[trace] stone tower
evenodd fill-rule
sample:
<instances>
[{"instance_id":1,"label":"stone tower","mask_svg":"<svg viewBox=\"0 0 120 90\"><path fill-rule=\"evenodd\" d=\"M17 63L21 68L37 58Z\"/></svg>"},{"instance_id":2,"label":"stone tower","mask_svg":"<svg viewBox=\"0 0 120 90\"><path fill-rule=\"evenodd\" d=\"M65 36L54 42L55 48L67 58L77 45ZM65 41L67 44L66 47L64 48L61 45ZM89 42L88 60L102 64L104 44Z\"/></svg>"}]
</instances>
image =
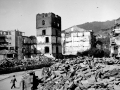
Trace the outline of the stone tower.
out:
<instances>
[{"instance_id":1,"label":"stone tower","mask_svg":"<svg viewBox=\"0 0 120 90\"><path fill-rule=\"evenodd\" d=\"M56 15L53 13L44 13L40 14L37 14L36 17L36 24L37 40L37 49L43 54L47 56L58 58L62 55L62 51L61 40L61 17L57 15Z\"/></svg>"}]
</instances>

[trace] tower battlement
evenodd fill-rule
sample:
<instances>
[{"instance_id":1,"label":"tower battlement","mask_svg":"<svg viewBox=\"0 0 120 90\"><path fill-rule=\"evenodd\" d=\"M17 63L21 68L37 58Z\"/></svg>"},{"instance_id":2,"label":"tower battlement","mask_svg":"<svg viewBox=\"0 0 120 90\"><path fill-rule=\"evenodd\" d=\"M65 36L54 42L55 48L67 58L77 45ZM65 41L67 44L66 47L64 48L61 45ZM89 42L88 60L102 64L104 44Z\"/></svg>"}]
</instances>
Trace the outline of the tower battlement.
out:
<instances>
[{"instance_id":1,"label":"tower battlement","mask_svg":"<svg viewBox=\"0 0 120 90\"><path fill-rule=\"evenodd\" d=\"M52 18L60 19L62 18L58 15L53 14L55 13L49 12L51 13L45 13L39 14L39 12L36 16L36 17L43 18L49 18L47 17Z\"/></svg>"},{"instance_id":2,"label":"tower battlement","mask_svg":"<svg viewBox=\"0 0 120 90\"><path fill-rule=\"evenodd\" d=\"M37 29L45 27L51 27L59 29L61 29L61 17L58 15L53 14L55 13L45 13L39 14L39 12L36 16L36 29Z\"/></svg>"}]
</instances>

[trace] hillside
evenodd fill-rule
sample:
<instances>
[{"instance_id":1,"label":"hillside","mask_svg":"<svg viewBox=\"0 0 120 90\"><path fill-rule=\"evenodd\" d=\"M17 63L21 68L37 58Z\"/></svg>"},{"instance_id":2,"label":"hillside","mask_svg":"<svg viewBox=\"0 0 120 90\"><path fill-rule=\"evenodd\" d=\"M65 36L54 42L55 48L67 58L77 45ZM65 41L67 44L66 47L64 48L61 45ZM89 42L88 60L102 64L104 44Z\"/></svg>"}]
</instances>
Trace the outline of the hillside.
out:
<instances>
[{"instance_id":1,"label":"hillside","mask_svg":"<svg viewBox=\"0 0 120 90\"><path fill-rule=\"evenodd\" d=\"M98 34L103 33L104 29L107 29L112 27L113 25L114 27L115 21L116 20L112 20L110 21L100 22L96 21L92 22L88 22L83 24L77 25L78 27L83 28L87 30L93 30L95 34L96 34L100 33ZM105 32L106 32L106 31L105 30Z\"/></svg>"}]
</instances>

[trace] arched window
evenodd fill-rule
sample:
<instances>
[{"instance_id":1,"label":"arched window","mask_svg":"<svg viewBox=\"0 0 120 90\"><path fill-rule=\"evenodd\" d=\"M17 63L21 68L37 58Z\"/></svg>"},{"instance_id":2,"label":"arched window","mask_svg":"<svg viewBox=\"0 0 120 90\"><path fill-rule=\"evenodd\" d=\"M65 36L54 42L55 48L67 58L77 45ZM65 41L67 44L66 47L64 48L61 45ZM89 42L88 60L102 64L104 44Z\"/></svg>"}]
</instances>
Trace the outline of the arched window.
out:
<instances>
[{"instance_id":1,"label":"arched window","mask_svg":"<svg viewBox=\"0 0 120 90\"><path fill-rule=\"evenodd\" d=\"M42 25L45 25L45 21L43 19L42 21Z\"/></svg>"}]
</instances>

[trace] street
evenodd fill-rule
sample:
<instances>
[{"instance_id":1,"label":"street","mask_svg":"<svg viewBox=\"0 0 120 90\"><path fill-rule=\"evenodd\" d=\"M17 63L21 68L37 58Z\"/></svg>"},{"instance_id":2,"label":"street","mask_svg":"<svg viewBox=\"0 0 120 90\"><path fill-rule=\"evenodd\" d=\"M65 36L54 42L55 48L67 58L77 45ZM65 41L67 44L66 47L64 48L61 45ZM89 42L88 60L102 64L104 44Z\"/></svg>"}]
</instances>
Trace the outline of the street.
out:
<instances>
[{"instance_id":1,"label":"street","mask_svg":"<svg viewBox=\"0 0 120 90\"><path fill-rule=\"evenodd\" d=\"M16 84L16 88L15 89L11 89L11 85L10 80L11 82L12 77L10 77L0 81L0 90L20 90L20 82L22 78L22 75L26 73L24 72L17 72L19 73L15 73L17 81ZM37 77L38 76L40 79L41 77L41 69L36 69L38 70L34 70ZM12 74L8 74L8 76L10 75ZM1 75L0 75L1 77L3 76Z\"/></svg>"},{"instance_id":2,"label":"street","mask_svg":"<svg viewBox=\"0 0 120 90\"><path fill-rule=\"evenodd\" d=\"M0 81L0 90L11 90L11 83L10 82L12 77L10 78L8 78L2 81ZM17 80L16 85L16 89L13 90L19 90L20 80L21 82L22 75L18 75L17 77L16 75Z\"/></svg>"}]
</instances>

